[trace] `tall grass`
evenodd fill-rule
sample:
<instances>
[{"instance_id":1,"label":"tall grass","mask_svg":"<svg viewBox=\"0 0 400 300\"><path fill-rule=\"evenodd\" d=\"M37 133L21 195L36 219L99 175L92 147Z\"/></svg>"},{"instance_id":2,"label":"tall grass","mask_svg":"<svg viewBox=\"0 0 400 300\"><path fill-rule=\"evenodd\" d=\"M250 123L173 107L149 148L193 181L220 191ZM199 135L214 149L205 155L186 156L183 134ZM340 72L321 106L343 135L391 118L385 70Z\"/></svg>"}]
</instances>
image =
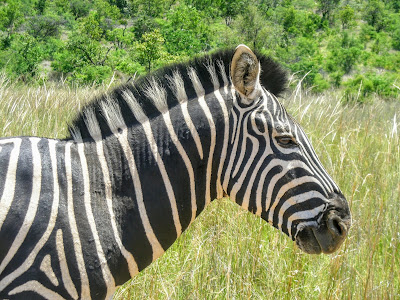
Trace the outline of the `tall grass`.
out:
<instances>
[{"instance_id":1,"label":"tall grass","mask_svg":"<svg viewBox=\"0 0 400 300\"><path fill-rule=\"evenodd\" d=\"M338 252L332 255L313 256L302 253L290 239L257 217L241 209L228 199L212 202L194 223L162 257L117 291L113 299L400 299L400 147L399 138L400 102L384 102L377 99L371 104L362 106L342 106L338 93L332 92L319 96L309 95L305 92L298 92L283 100L287 108L300 123L308 134L323 164L342 189L350 204L353 217L353 224L347 240ZM81 105L99 91L94 89L75 89L63 87L42 87L32 88L15 85L4 79L0 82L0 136L25 135L35 135L51 137L62 137L66 136L66 122L71 120Z\"/></svg>"}]
</instances>

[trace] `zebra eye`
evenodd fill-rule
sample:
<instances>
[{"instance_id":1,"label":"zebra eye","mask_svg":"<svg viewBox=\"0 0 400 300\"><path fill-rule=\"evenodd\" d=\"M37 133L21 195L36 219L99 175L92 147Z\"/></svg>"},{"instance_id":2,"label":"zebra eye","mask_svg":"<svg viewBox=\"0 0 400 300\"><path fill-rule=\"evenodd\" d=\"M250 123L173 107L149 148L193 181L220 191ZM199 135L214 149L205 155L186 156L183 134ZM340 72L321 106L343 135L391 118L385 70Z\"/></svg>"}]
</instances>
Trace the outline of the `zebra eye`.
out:
<instances>
[{"instance_id":1,"label":"zebra eye","mask_svg":"<svg viewBox=\"0 0 400 300\"><path fill-rule=\"evenodd\" d=\"M277 143L282 147L287 148L293 148L298 146L298 144L294 137L290 136L277 136L276 139Z\"/></svg>"}]
</instances>

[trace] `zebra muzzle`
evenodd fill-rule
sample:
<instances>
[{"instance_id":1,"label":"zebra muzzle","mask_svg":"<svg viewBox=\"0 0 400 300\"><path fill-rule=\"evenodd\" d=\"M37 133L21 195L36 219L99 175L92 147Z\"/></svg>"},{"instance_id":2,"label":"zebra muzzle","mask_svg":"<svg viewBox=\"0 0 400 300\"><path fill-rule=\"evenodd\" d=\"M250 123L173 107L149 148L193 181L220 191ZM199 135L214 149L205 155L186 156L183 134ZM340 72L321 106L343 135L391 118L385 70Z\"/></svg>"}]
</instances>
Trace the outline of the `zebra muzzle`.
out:
<instances>
[{"instance_id":1,"label":"zebra muzzle","mask_svg":"<svg viewBox=\"0 0 400 300\"><path fill-rule=\"evenodd\" d=\"M325 212L318 227L312 226L303 228L298 234L296 238L296 242L300 249L309 254L319 254L321 253L330 254L338 250L346 238L351 225L351 220L350 211L345 201L339 201L340 205L336 200L332 200L338 204L335 208L335 205ZM342 203L345 203L344 207Z\"/></svg>"}]
</instances>

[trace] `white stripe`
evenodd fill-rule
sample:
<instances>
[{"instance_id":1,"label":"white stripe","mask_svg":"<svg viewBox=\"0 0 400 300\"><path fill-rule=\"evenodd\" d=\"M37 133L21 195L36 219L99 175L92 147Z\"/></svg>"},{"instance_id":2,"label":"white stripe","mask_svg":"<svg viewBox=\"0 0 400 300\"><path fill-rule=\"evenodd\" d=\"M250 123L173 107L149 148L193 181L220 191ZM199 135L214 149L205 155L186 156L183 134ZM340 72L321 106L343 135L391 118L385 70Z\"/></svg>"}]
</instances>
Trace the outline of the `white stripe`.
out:
<instances>
[{"instance_id":1,"label":"white stripe","mask_svg":"<svg viewBox=\"0 0 400 300\"><path fill-rule=\"evenodd\" d=\"M121 133L115 132L114 133L117 137L127 159L129 168L134 186L136 198L139 210L139 212L146 235L152 247L153 256L152 260L154 261L164 253L164 250L158 240L154 233L152 228L145 208L140 180L132 150L128 142L127 133L126 127Z\"/></svg>"},{"instance_id":2,"label":"white stripe","mask_svg":"<svg viewBox=\"0 0 400 300\"><path fill-rule=\"evenodd\" d=\"M259 131L255 122L255 114L257 113L252 113L251 120L252 126L254 131L261 136L264 137L265 143L265 148L261 149L262 153L262 156L259 158L255 167L252 171L252 174L248 184L247 185L246 190L244 195L244 199L250 199L251 194L253 190L255 179L258 174L261 167L264 163L266 158L271 154L273 154L272 150L270 146L270 141L268 128L266 120L264 114L261 114L261 118L263 121L264 128L264 132ZM262 207L261 194L261 190L259 190L260 186L258 186L256 192L256 215L261 215ZM269 166L267 165L263 171L269 172ZM247 202L247 206L242 205L242 207L246 207L248 210L248 200L243 200ZM261 174L260 181L262 177Z\"/></svg>"},{"instance_id":3,"label":"white stripe","mask_svg":"<svg viewBox=\"0 0 400 300\"><path fill-rule=\"evenodd\" d=\"M233 165L237 155L238 145L240 138L240 133L242 129L243 124L243 132L245 129L247 133L246 125L247 127L247 120L249 115L246 115L245 120L242 121L244 114L249 111L253 109L257 105L256 103L246 108L241 108L237 103L235 96L233 101L234 105L239 112L239 118L235 117L235 112L232 107L232 114L234 118L233 125L237 124L236 133L235 131L235 127L232 133L232 136L235 136L234 141L233 149L230 155L230 160L226 172L224 175L223 189L227 190L229 181L234 175L232 175L232 171ZM236 168L238 172L240 165L238 161L236 164ZM246 138L243 133L243 143L245 143ZM245 154L239 153L239 156L243 156ZM242 148L242 152L244 152L243 147ZM234 91L232 95L235 95ZM235 120L239 120L236 123ZM231 142L232 144L232 139Z\"/></svg>"},{"instance_id":4,"label":"white stripe","mask_svg":"<svg viewBox=\"0 0 400 300\"><path fill-rule=\"evenodd\" d=\"M42 262L39 267L41 271L45 273L45 274L54 286L58 286L59 284L58 280L52 268L51 263L51 258L49 254L48 254L43 258Z\"/></svg>"},{"instance_id":5,"label":"white stripe","mask_svg":"<svg viewBox=\"0 0 400 300\"><path fill-rule=\"evenodd\" d=\"M302 145L304 154L310 163L310 166L315 172L321 181L325 190L329 191L333 191L333 189L332 185L337 185L330 182L334 182L328 174L320 162L312 146L304 132L301 129L300 133L302 136L305 143L310 151L306 151L308 150Z\"/></svg>"},{"instance_id":6,"label":"white stripe","mask_svg":"<svg viewBox=\"0 0 400 300\"><path fill-rule=\"evenodd\" d=\"M188 102L183 102L181 105L181 107L184 118L185 121L193 138L197 149L201 160L203 159L203 150L200 138L197 130L189 114L188 107Z\"/></svg>"},{"instance_id":7,"label":"white stripe","mask_svg":"<svg viewBox=\"0 0 400 300\"><path fill-rule=\"evenodd\" d=\"M212 116L211 112L208 107L206 102L205 99L204 95L199 97L198 101L200 106L204 112L206 116L210 128L211 134L211 138L210 147L207 166L206 177L206 205L210 203L211 201L211 192L210 192L212 164L213 156L215 148L216 142L216 131L214 122Z\"/></svg>"},{"instance_id":8,"label":"white stripe","mask_svg":"<svg viewBox=\"0 0 400 300\"><path fill-rule=\"evenodd\" d=\"M90 299L90 292L89 283L86 271L85 264L83 257L82 247L78 231L74 212L73 197L72 165L71 158L71 149L72 143L68 141L65 147L65 163L67 182L67 198L68 216L71 233L73 241L74 250L77 261L77 264L80 276L81 286L81 293L80 298L86 299Z\"/></svg>"},{"instance_id":9,"label":"white stripe","mask_svg":"<svg viewBox=\"0 0 400 300\"><path fill-rule=\"evenodd\" d=\"M57 140L49 140L49 149L51 162L53 181L53 198L51 212L49 222L45 231L41 238L34 248L29 254L24 263L3 279L1 284L5 287L18 277L27 271L31 267L35 260L37 255L46 243L54 228L55 223L57 218L59 205L59 190L57 168L56 153L56 149ZM35 183L35 180L32 184L40 187L40 181ZM41 177L37 178L34 174L34 178L41 180ZM40 161L36 161L40 166ZM40 194L40 191L37 192Z\"/></svg>"},{"instance_id":10,"label":"white stripe","mask_svg":"<svg viewBox=\"0 0 400 300\"><path fill-rule=\"evenodd\" d=\"M232 108L231 108L233 120L233 126L231 139L230 144L234 143L236 136L238 134L237 125L238 127L241 122L241 119L238 120L237 114L235 113L234 108L235 106L236 108L236 96L235 91L232 87L231 89L232 95ZM242 116L240 115L239 117L241 118Z\"/></svg>"},{"instance_id":11,"label":"white stripe","mask_svg":"<svg viewBox=\"0 0 400 300\"><path fill-rule=\"evenodd\" d=\"M73 299L78 299L78 294L74 284L71 278L66 259L63 240L62 231L61 229L58 229L56 235L56 247L59 261L60 265L61 273L62 280L65 288L69 294Z\"/></svg>"},{"instance_id":12,"label":"white stripe","mask_svg":"<svg viewBox=\"0 0 400 300\"><path fill-rule=\"evenodd\" d=\"M236 196L238 192L242 186L244 181L248 174L248 172L251 166L254 162L254 159L259 150L259 141L254 137L249 135L248 138L251 140L253 145L251 154L244 167L243 171L240 176L236 181L231 190L230 195L231 199L236 202ZM244 197L242 203L241 207L247 210L249 205L249 197ZM247 131L246 134L247 136Z\"/></svg>"},{"instance_id":13,"label":"white stripe","mask_svg":"<svg viewBox=\"0 0 400 300\"><path fill-rule=\"evenodd\" d=\"M319 198L322 200L326 199L326 197L317 191L309 191L304 193L293 196L286 200L281 207L278 213L278 227L281 231L282 229L283 217L285 213L288 209L294 205L304 202L313 198Z\"/></svg>"},{"instance_id":14,"label":"white stripe","mask_svg":"<svg viewBox=\"0 0 400 300\"><path fill-rule=\"evenodd\" d=\"M268 219L272 221L275 214L275 209L276 207L279 203L281 198L287 191L296 187L302 184L311 182L320 183L314 178L316 177L308 176L304 176L302 177L293 179L284 185L280 187L274 202L270 209ZM286 175L289 170L293 168L285 168L285 172L286 171L282 177ZM309 169L305 169L309 172Z\"/></svg>"},{"instance_id":15,"label":"white stripe","mask_svg":"<svg viewBox=\"0 0 400 300\"><path fill-rule=\"evenodd\" d=\"M216 143L216 131L214 122L212 116L211 112L209 109L205 100L204 89L194 69L190 68L188 71L188 74L191 80L197 96L198 98L198 102L204 113L207 119L210 129L211 136L210 147L207 165L206 176L206 187L205 206L211 202L211 193L210 189L211 181L212 161Z\"/></svg>"},{"instance_id":16,"label":"white stripe","mask_svg":"<svg viewBox=\"0 0 400 300\"><path fill-rule=\"evenodd\" d=\"M158 151L158 148L152 132L149 120L141 124L145 133L147 139L150 145L151 150L155 160L159 168L167 193L170 203L173 218L177 236L179 237L182 233L182 229L180 221L177 207L176 200L172 186L167 172L163 161Z\"/></svg>"},{"instance_id":17,"label":"white stripe","mask_svg":"<svg viewBox=\"0 0 400 300\"><path fill-rule=\"evenodd\" d=\"M265 132L263 136L266 144L265 148L261 150L263 155L258 160L256 165L254 169L252 169L252 173L249 181L247 185L243 200L242 207L247 210L248 208L249 202L255 179L261 167L264 163L268 155L273 154L269 142L268 126L264 126ZM260 215L262 210L261 195L259 198L256 193L256 215ZM255 113L253 114L251 119L253 128L257 131L257 126L254 119ZM258 140L256 144L253 140L253 149L257 146L257 152L260 152ZM249 168L252 164L245 168L247 174ZM249 160L252 161L252 159ZM263 114L262 117L263 119Z\"/></svg>"},{"instance_id":18,"label":"white stripe","mask_svg":"<svg viewBox=\"0 0 400 300\"><path fill-rule=\"evenodd\" d=\"M100 163L103 175L104 180L106 200L114 237L121 252L127 262L129 271L131 277L133 277L139 273L138 267L136 262L133 256L124 246L122 242L116 225L115 216L113 208L112 195L112 185L111 181L108 166L105 157L103 147L103 141L96 141L96 148Z\"/></svg>"},{"instance_id":19,"label":"white stripe","mask_svg":"<svg viewBox=\"0 0 400 300\"><path fill-rule=\"evenodd\" d=\"M109 102L107 103L103 102L102 109L112 132L117 138L126 157L134 186L136 199L138 205L139 213L147 238L152 247L153 261L160 257L165 252L154 233L149 220L144 203L140 179L131 147L128 141L128 134L127 127L122 116L120 109L116 104ZM140 106L131 94L127 93L125 96L128 104L138 121L141 122L147 119Z\"/></svg>"},{"instance_id":20,"label":"white stripe","mask_svg":"<svg viewBox=\"0 0 400 300\"><path fill-rule=\"evenodd\" d=\"M256 204L257 208L256 215L261 215L262 211L262 194L265 188L264 183L267 176L271 169L279 165L280 164L274 164L274 161L271 161L268 165L264 167L260 176L256 192ZM266 204L265 211L269 210L268 209L271 201L271 196L273 188L275 185L276 181L280 178L279 175L283 172L280 172L274 176L268 184L267 189L266 201L265 206Z\"/></svg>"},{"instance_id":21,"label":"white stripe","mask_svg":"<svg viewBox=\"0 0 400 300\"><path fill-rule=\"evenodd\" d=\"M217 178L217 199L219 199L223 197L224 193L221 180L222 170L227 155L227 151L229 136L229 116L225 101L222 96L220 90L216 90L214 93L219 102L220 106L221 106L224 118L224 134L223 145L218 169ZM227 87L224 87L224 92L227 98L228 94L228 90Z\"/></svg>"},{"instance_id":22,"label":"white stripe","mask_svg":"<svg viewBox=\"0 0 400 300\"><path fill-rule=\"evenodd\" d=\"M242 142L238 160L237 160L235 168L232 174L232 177L235 177L239 170L242 165L243 161L246 151L247 141L250 136L248 133L247 127L248 119L251 114L249 112L245 117L243 121L243 127L242 138ZM254 153L254 148L253 151Z\"/></svg>"},{"instance_id":23,"label":"white stripe","mask_svg":"<svg viewBox=\"0 0 400 300\"><path fill-rule=\"evenodd\" d=\"M224 84L225 87L227 87L229 83L228 77L227 75L223 61L219 60L218 59L217 63L219 70L219 72L222 77Z\"/></svg>"},{"instance_id":24,"label":"white stripe","mask_svg":"<svg viewBox=\"0 0 400 300\"><path fill-rule=\"evenodd\" d=\"M279 166L282 166L282 171L274 175L270 180L268 184L266 192L265 207L265 212L269 209L271 202L272 193L277 181L285 175L284 171L289 163L291 163L292 167L300 167L304 168L309 171L308 167L300 161L286 161L278 159L272 159L269 163L263 170L260 176L256 194L257 207L261 207L261 200L262 194L265 188L264 184L266 177L272 168ZM261 214L261 211L256 210L259 212L256 214ZM267 220L272 221L273 220Z\"/></svg>"},{"instance_id":25,"label":"white stripe","mask_svg":"<svg viewBox=\"0 0 400 300\"><path fill-rule=\"evenodd\" d=\"M196 128L189 114L188 109L188 98L185 89L183 79L178 71L174 71L172 77L168 76L166 77L169 82L171 88L176 98L181 105L182 112L185 121L189 129L194 140L201 160L203 159L203 151L200 139ZM133 97L128 93L128 103L129 101Z\"/></svg>"},{"instance_id":26,"label":"white stripe","mask_svg":"<svg viewBox=\"0 0 400 300\"><path fill-rule=\"evenodd\" d=\"M32 146L32 161L33 167L32 190L31 195L26 215L18 233L15 238L7 254L4 258L0 266L0 275L2 272L17 252L24 241L31 226L34 220L38 206L39 199L40 195L41 185L41 159L40 154L38 150L37 145L40 140L39 138L29 138ZM10 282L10 275L4 278L0 283L0 291L4 289Z\"/></svg>"},{"instance_id":27,"label":"white stripe","mask_svg":"<svg viewBox=\"0 0 400 300\"><path fill-rule=\"evenodd\" d=\"M85 209L89 224L92 235L94 240L97 253L97 257L99 258L100 265L102 272L103 277L107 287L107 291L106 298L110 297L114 292L116 288L115 285L115 281L109 269L106 258L103 251L96 225L92 209L91 201L90 180L87 162L84 150L84 143L78 143L78 151L81 163L83 179L84 197L84 201Z\"/></svg>"},{"instance_id":28,"label":"white stripe","mask_svg":"<svg viewBox=\"0 0 400 300\"><path fill-rule=\"evenodd\" d=\"M6 178L4 185L3 192L0 202L0 231L10 208L14 196L16 180L16 174L19 154L20 152L20 146L23 139L17 138L12 138L14 139L1 140L0 143L4 144L9 143L13 143L14 147L10 155L8 168Z\"/></svg>"},{"instance_id":29,"label":"white stripe","mask_svg":"<svg viewBox=\"0 0 400 300\"><path fill-rule=\"evenodd\" d=\"M174 130L168 110L163 116L167 128L173 142L184 162L189 175L190 186L191 194L191 199L192 215L190 223L194 221L197 211L196 195L195 188L195 179L194 174L193 167L189 158L187 154L179 140Z\"/></svg>"},{"instance_id":30,"label":"white stripe","mask_svg":"<svg viewBox=\"0 0 400 300\"><path fill-rule=\"evenodd\" d=\"M224 175L223 187L226 192L228 188L229 181L231 178L231 172L233 167L233 163L237 152L239 139L237 138L241 129L242 119L243 115L240 110L239 112L240 114L238 118L236 116L234 109L232 109L232 113L234 120L233 119L234 125L233 123L234 127L236 125L237 127L235 132L235 129L232 133L232 136L235 136L235 139L230 142L234 142L232 151L231 151L228 165Z\"/></svg>"},{"instance_id":31,"label":"white stripe","mask_svg":"<svg viewBox=\"0 0 400 300\"><path fill-rule=\"evenodd\" d=\"M61 300L65 299L58 294L52 291L44 286L39 282L35 280L31 280L17 287L11 291L10 290L9 295L15 295L19 293L26 292L33 292L49 300Z\"/></svg>"}]
</instances>

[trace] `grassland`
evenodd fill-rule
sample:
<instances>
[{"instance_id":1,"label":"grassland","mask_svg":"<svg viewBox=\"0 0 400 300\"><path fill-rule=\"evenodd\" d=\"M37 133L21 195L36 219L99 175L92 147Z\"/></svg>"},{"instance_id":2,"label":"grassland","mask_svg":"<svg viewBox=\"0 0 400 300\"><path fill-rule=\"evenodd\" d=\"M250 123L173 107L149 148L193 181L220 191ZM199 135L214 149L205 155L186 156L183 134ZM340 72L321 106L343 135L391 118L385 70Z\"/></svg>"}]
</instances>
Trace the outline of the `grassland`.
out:
<instances>
[{"instance_id":1,"label":"grassland","mask_svg":"<svg viewBox=\"0 0 400 300\"><path fill-rule=\"evenodd\" d=\"M325 167L338 183L350 203L353 216L353 224L348 239L339 251L333 255L312 256L302 253L291 240L258 218L242 210L228 199L213 202L167 252L164 256L118 290L114 299L400 299L400 289L400 102L386 102L376 99L370 104L362 106L345 106L341 104L340 92L328 92L321 96L310 95L298 90L284 100L287 108L303 126L311 139ZM17 86L2 79L0 83L0 136L33 135L62 138L66 135L66 125L84 102L108 87L79 89L63 87L29 87Z\"/></svg>"}]
</instances>

